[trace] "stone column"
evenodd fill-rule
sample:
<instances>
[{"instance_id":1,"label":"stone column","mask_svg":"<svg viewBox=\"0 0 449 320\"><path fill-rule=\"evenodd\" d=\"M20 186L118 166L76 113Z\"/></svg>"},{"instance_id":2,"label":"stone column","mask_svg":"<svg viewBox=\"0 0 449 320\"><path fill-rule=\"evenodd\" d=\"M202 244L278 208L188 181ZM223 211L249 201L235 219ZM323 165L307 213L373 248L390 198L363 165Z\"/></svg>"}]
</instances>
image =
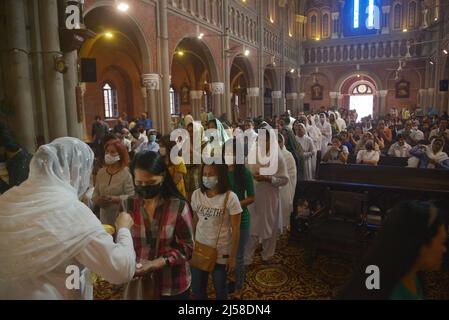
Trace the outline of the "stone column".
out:
<instances>
[{"instance_id":1,"label":"stone column","mask_svg":"<svg viewBox=\"0 0 449 320\"><path fill-rule=\"evenodd\" d=\"M84 104L84 97L87 90L86 83L80 83L79 87L80 93L81 94L82 106L83 106L81 111L82 113L81 117L83 121L82 122L82 130L83 140L84 142L88 142L91 141L91 135L90 137L91 132L89 131L87 127L86 120Z\"/></svg>"},{"instance_id":2,"label":"stone column","mask_svg":"<svg viewBox=\"0 0 449 320\"><path fill-rule=\"evenodd\" d=\"M334 39L338 39L339 37L339 12L333 12L331 16L332 18L332 34L331 38Z\"/></svg>"},{"instance_id":3,"label":"stone column","mask_svg":"<svg viewBox=\"0 0 449 320\"><path fill-rule=\"evenodd\" d=\"M170 88L170 68L169 70L170 62L169 57L172 57L169 53L169 46L168 23L168 0L159 0L158 3L160 27L161 36L160 34L161 54L161 66L162 82L160 95L161 97L161 115L160 113L161 122L160 120L161 126L160 131L165 134L168 134L171 130L170 94L169 92Z\"/></svg>"},{"instance_id":4,"label":"stone column","mask_svg":"<svg viewBox=\"0 0 449 320\"><path fill-rule=\"evenodd\" d=\"M418 93L419 95L419 105L423 110L424 114L427 114L428 108L427 104L426 106L426 102L427 90L425 89L419 89Z\"/></svg>"},{"instance_id":5,"label":"stone column","mask_svg":"<svg viewBox=\"0 0 449 320\"><path fill-rule=\"evenodd\" d=\"M30 152L34 152L36 147L35 136L35 127L33 113L33 104L32 89L30 81L29 62L25 13L24 0L7 0L4 5L5 7L6 27L7 33L3 37L8 39L8 43L10 67L8 80L9 84L8 87L13 91L6 94L14 109L12 128L20 144Z\"/></svg>"},{"instance_id":6,"label":"stone column","mask_svg":"<svg viewBox=\"0 0 449 320\"><path fill-rule=\"evenodd\" d=\"M429 24L428 20L429 16L428 14L429 12L427 8L424 8L422 12L423 17L422 22L422 27L424 28L428 28Z\"/></svg>"},{"instance_id":7,"label":"stone column","mask_svg":"<svg viewBox=\"0 0 449 320\"><path fill-rule=\"evenodd\" d=\"M82 132L82 125L78 118L77 102L76 93L76 88L78 84L78 68L77 57L78 59L77 50L64 54L64 59L67 66L67 72L63 75L64 85L64 95L66 106L68 135L79 139L83 139Z\"/></svg>"},{"instance_id":8,"label":"stone column","mask_svg":"<svg viewBox=\"0 0 449 320\"><path fill-rule=\"evenodd\" d=\"M264 74L265 70L264 57L264 53L265 39L264 34L265 28L264 23L260 23L260 21L264 21L266 13L265 12L264 3L267 4L267 1L257 1L258 7L258 21L259 19L258 28L258 37L259 41L258 54L258 78L259 94L259 98L256 110L255 109L256 116L260 116L264 117L265 107L265 91Z\"/></svg>"},{"instance_id":9,"label":"stone column","mask_svg":"<svg viewBox=\"0 0 449 320\"><path fill-rule=\"evenodd\" d=\"M337 104L338 108L344 107L343 104L343 102L344 94L338 93L337 98L338 99Z\"/></svg>"},{"instance_id":10,"label":"stone column","mask_svg":"<svg viewBox=\"0 0 449 320\"><path fill-rule=\"evenodd\" d=\"M304 103L305 93L299 93L298 97L299 97L298 105L299 111L300 112L304 112Z\"/></svg>"},{"instance_id":11,"label":"stone column","mask_svg":"<svg viewBox=\"0 0 449 320\"><path fill-rule=\"evenodd\" d=\"M337 92L329 92L329 94L331 101L331 107L335 106L339 106L338 100L339 96L339 93Z\"/></svg>"},{"instance_id":12,"label":"stone column","mask_svg":"<svg viewBox=\"0 0 449 320\"><path fill-rule=\"evenodd\" d=\"M381 33L384 34L389 34L390 32L389 26L390 22L389 19L391 6L387 5L388 6L382 6L382 29Z\"/></svg>"},{"instance_id":13,"label":"stone column","mask_svg":"<svg viewBox=\"0 0 449 320\"><path fill-rule=\"evenodd\" d=\"M204 92L199 90L197 91L190 91L191 102L192 108L192 115L194 119L195 120L199 121L200 119L200 110L203 93Z\"/></svg>"},{"instance_id":14,"label":"stone column","mask_svg":"<svg viewBox=\"0 0 449 320\"><path fill-rule=\"evenodd\" d=\"M44 64L44 76L49 132L49 136L50 140L60 137L67 136L68 132L67 127L67 115L65 106L64 87L63 75L55 70L55 58L61 57L59 35L58 15L57 0L39 0L39 11L41 19L41 28L42 50L43 50L42 57Z\"/></svg>"},{"instance_id":15,"label":"stone column","mask_svg":"<svg viewBox=\"0 0 449 320\"><path fill-rule=\"evenodd\" d=\"M298 98L298 94L296 93L288 93L286 94L287 110L291 110L291 114L296 116L297 112L298 114L297 102Z\"/></svg>"},{"instance_id":16,"label":"stone column","mask_svg":"<svg viewBox=\"0 0 449 320\"><path fill-rule=\"evenodd\" d=\"M260 90L257 86L252 88L248 88L247 91L247 100L249 103L249 110L248 114L252 117L260 115L258 105L259 107Z\"/></svg>"},{"instance_id":17,"label":"stone column","mask_svg":"<svg viewBox=\"0 0 449 320\"><path fill-rule=\"evenodd\" d=\"M272 91L272 95L273 111L273 115L275 115L279 117L280 115L281 109L280 111L282 95L282 91Z\"/></svg>"},{"instance_id":18,"label":"stone column","mask_svg":"<svg viewBox=\"0 0 449 320\"><path fill-rule=\"evenodd\" d=\"M211 83L212 99L212 111L216 117L220 117L224 112L223 111L223 104L225 88L225 84L221 82L213 82L215 83Z\"/></svg>"},{"instance_id":19,"label":"stone column","mask_svg":"<svg viewBox=\"0 0 449 320\"><path fill-rule=\"evenodd\" d=\"M386 98L388 94L388 90L379 90L378 93L379 100L378 101L378 116L382 116L387 113L387 109Z\"/></svg>"},{"instance_id":20,"label":"stone column","mask_svg":"<svg viewBox=\"0 0 449 320\"><path fill-rule=\"evenodd\" d=\"M435 89L433 88L428 88L427 95L427 101L426 105L429 106L434 106L432 107L436 108L436 106L434 102Z\"/></svg>"},{"instance_id":21,"label":"stone column","mask_svg":"<svg viewBox=\"0 0 449 320\"><path fill-rule=\"evenodd\" d=\"M163 111L160 104L158 103L158 99L160 92L160 78L159 74L143 74L142 77L143 84L145 88L146 92L146 111L150 116L153 122L153 126L160 131L162 131L163 125L161 120L161 116Z\"/></svg>"},{"instance_id":22,"label":"stone column","mask_svg":"<svg viewBox=\"0 0 449 320\"><path fill-rule=\"evenodd\" d=\"M224 75L224 104L221 109L222 109L222 113L227 113L227 120L232 120L232 110L231 101L232 95L231 90L231 81L230 77L231 65L230 39L229 32L230 34L229 8L229 0L223 0L223 11L219 14L223 14L223 34L224 34L222 46L223 46L223 57L224 65L223 63Z\"/></svg>"}]
</instances>

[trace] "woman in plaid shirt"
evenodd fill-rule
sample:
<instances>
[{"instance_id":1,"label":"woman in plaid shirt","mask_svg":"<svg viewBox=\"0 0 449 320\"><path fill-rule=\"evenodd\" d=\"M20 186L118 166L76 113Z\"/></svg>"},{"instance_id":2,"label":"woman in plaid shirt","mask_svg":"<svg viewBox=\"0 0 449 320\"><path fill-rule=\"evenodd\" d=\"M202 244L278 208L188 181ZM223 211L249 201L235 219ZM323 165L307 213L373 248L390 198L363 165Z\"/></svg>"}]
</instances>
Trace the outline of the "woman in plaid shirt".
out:
<instances>
[{"instance_id":1,"label":"woman in plaid shirt","mask_svg":"<svg viewBox=\"0 0 449 320\"><path fill-rule=\"evenodd\" d=\"M191 280L190 268L188 262L191 258L193 246L192 212L190 206L177 189L170 175L163 159L158 153L148 151L136 154L131 166L137 196L129 201L128 208L135 222L132 230L132 234L138 262L135 276L143 276L150 272L156 272L160 282L160 291L161 299L176 300L188 299ZM157 245L157 238L159 232L159 250L155 252Z\"/></svg>"}]
</instances>

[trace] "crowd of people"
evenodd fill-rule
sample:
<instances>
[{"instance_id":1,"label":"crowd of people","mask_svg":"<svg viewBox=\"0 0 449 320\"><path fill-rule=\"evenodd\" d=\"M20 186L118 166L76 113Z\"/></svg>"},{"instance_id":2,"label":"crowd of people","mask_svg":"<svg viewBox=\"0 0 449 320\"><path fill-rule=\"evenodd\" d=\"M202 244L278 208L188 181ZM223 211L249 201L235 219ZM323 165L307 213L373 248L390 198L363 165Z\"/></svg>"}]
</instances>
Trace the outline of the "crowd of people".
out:
<instances>
[{"instance_id":1,"label":"crowd of people","mask_svg":"<svg viewBox=\"0 0 449 320\"><path fill-rule=\"evenodd\" d=\"M112 283L124 284L153 275L158 277L157 293L161 299L207 299L208 280L211 275L217 299L242 299L246 268L251 264L258 244L262 244L262 258L264 265L273 263L278 236L291 228L300 196L298 188L302 181L314 179L318 162L346 164L378 165L380 157L406 157L411 168L449 169L449 143L448 115L425 115L404 110L400 114L395 108L385 117L359 119L355 111L323 108L317 113L295 115L296 119L288 112L277 118L250 118L231 123L210 113L203 112L197 122L190 114L179 117L173 128L183 128L188 132L191 158L198 150L192 146L198 144L202 153L214 139L204 134L205 129L215 129L222 151L223 163L184 163L181 151L172 157L177 142L157 131L146 112L135 120L122 113L112 128L98 116L92 126L90 149L82 142L73 138L61 138L39 148L33 158L3 134L1 142L7 162L7 169L19 167L20 175L9 172L9 181L0 180L2 186L0 226L5 226L0 241L0 282L0 297L15 298L78 298L60 283L67 265L74 264L86 267ZM261 174L265 164L258 160L253 164L242 164L236 157L240 148L246 157L260 137L257 129L278 129L276 146L272 146L273 140L266 139L266 154L275 147L278 166L272 175ZM420 246L434 246L432 237L444 238L439 229L439 220L432 218L431 232L408 253L415 258ZM190 260L200 254L214 262L212 270ZM101 225L114 225L116 229L116 242L105 232ZM39 238L27 247L28 256L21 254L23 242L33 236ZM402 270L394 278L397 285L408 270ZM22 177L20 182L12 182L11 176ZM83 296L88 297L92 292L85 288ZM31 275L39 281L25 282ZM242 142L238 138L244 131L246 138ZM388 297L395 296L391 285ZM78 228L70 228L71 224L78 224L83 220ZM17 242L17 248L5 245ZM215 249L197 252L204 247ZM26 222L20 212L31 219ZM437 249L442 255L444 251L440 245ZM420 268L429 267L421 261ZM73 202L64 203L66 196ZM43 288L46 281L53 285ZM69 239L61 244L57 239ZM34 263L29 257L39 257ZM439 262L434 259L432 267Z\"/></svg>"}]
</instances>

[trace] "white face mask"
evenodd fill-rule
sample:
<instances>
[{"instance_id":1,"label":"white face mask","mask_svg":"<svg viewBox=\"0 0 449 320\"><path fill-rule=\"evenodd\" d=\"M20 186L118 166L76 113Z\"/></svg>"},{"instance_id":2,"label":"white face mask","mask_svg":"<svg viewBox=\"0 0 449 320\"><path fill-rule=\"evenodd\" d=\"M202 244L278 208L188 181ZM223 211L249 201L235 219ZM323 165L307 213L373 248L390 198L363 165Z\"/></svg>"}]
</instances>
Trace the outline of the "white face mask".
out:
<instances>
[{"instance_id":1,"label":"white face mask","mask_svg":"<svg viewBox=\"0 0 449 320\"><path fill-rule=\"evenodd\" d=\"M106 154L105 157L105 164L107 165L111 165L116 163L120 161L120 157L119 155L115 156L111 156L110 154Z\"/></svg>"}]
</instances>

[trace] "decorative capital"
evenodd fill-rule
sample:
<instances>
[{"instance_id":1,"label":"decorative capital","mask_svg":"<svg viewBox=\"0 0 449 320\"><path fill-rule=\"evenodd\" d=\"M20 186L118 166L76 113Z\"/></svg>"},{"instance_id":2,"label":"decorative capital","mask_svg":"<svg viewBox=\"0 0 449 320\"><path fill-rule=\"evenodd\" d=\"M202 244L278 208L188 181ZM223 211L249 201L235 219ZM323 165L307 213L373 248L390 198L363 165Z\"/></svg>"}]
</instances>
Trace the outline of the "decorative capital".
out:
<instances>
[{"instance_id":1,"label":"decorative capital","mask_svg":"<svg viewBox=\"0 0 449 320\"><path fill-rule=\"evenodd\" d=\"M213 82L215 83L211 83L211 87L212 95L223 95L224 93L224 83L218 82Z\"/></svg>"},{"instance_id":2,"label":"decorative capital","mask_svg":"<svg viewBox=\"0 0 449 320\"><path fill-rule=\"evenodd\" d=\"M146 88L148 90L159 90L160 86L160 75L158 74L143 74L142 76L143 84Z\"/></svg>"},{"instance_id":3,"label":"decorative capital","mask_svg":"<svg viewBox=\"0 0 449 320\"><path fill-rule=\"evenodd\" d=\"M387 5L388 6L382 6L382 13L385 14L389 14L390 12L391 6Z\"/></svg>"},{"instance_id":4,"label":"decorative capital","mask_svg":"<svg viewBox=\"0 0 449 320\"><path fill-rule=\"evenodd\" d=\"M339 12L334 12L331 14L332 20L337 20L339 17Z\"/></svg>"},{"instance_id":5,"label":"decorative capital","mask_svg":"<svg viewBox=\"0 0 449 320\"><path fill-rule=\"evenodd\" d=\"M190 95L192 100L199 100L201 99L203 95L203 91L190 91Z\"/></svg>"},{"instance_id":6,"label":"decorative capital","mask_svg":"<svg viewBox=\"0 0 449 320\"><path fill-rule=\"evenodd\" d=\"M296 93L287 93L286 95L286 99L289 100L297 100L298 96L298 94Z\"/></svg>"},{"instance_id":7,"label":"decorative capital","mask_svg":"<svg viewBox=\"0 0 449 320\"><path fill-rule=\"evenodd\" d=\"M380 97L383 98L387 96L388 94L388 90L381 90L379 91L378 92Z\"/></svg>"},{"instance_id":8,"label":"decorative capital","mask_svg":"<svg viewBox=\"0 0 449 320\"><path fill-rule=\"evenodd\" d=\"M428 88L428 93L433 94L435 92L435 88Z\"/></svg>"},{"instance_id":9,"label":"decorative capital","mask_svg":"<svg viewBox=\"0 0 449 320\"><path fill-rule=\"evenodd\" d=\"M282 97L282 91L272 91L272 98L275 99L281 99Z\"/></svg>"},{"instance_id":10,"label":"decorative capital","mask_svg":"<svg viewBox=\"0 0 449 320\"><path fill-rule=\"evenodd\" d=\"M304 99L306 94L304 93L300 93L299 96L300 99Z\"/></svg>"},{"instance_id":11,"label":"decorative capital","mask_svg":"<svg viewBox=\"0 0 449 320\"><path fill-rule=\"evenodd\" d=\"M306 17L303 15L296 15L296 22L301 23L299 24L304 24L306 21Z\"/></svg>"},{"instance_id":12,"label":"decorative capital","mask_svg":"<svg viewBox=\"0 0 449 320\"><path fill-rule=\"evenodd\" d=\"M335 99L338 98L339 94L338 92L329 92L329 95L331 99Z\"/></svg>"},{"instance_id":13,"label":"decorative capital","mask_svg":"<svg viewBox=\"0 0 449 320\"><path fill-rule=\"evenodd\" d=\"M142 87L141 89L142 95L143 98L147 98L147 88L146 87Z\"/></svg>"},{"instance_id":14,"label":"decorative capital","mask_svg":"<svg viewBox=\"0 0 449 320\"><path fill-rule=\"evenodd\" d=\"M253 87L255 88L248 88L247 91L247 96L250 97L258 97L260 95L260 91L258 87Z\"/></svg>"}]
</instances>

